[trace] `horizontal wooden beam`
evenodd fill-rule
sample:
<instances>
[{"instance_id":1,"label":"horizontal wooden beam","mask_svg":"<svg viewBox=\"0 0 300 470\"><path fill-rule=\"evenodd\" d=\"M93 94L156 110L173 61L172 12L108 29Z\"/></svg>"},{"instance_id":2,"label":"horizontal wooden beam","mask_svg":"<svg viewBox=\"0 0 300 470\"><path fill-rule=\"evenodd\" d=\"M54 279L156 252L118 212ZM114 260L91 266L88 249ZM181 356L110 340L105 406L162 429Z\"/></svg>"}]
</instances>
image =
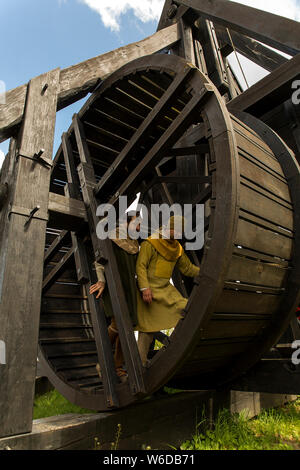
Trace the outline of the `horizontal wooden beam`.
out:
<instances>
[{"instance_id":1,"label":"horizontal wooden beam","mask_svg":"<svg viewBox=\"0 0 300 470\"><path fill-rule=\"evenodd\" d=\"M200 16L222 25L228 28L262 42L281 51L293 56L300 51L300 23L274 14L250 7L232 1L224 0L176 0L176 3L194 9Z\"/></svg>"},{"instance_id":2,"label":"horizontal wooden beam","mask_svg":"<svg viewBox=\"0 0 300 470\"><path fill-rule=\"evenodd\" d=\"M87 216L85 206L83 202L81 201L50 192L49 195L49 204L48 208L49 216L49 226L60 229L65 230L73 231L77 231L84 222L87 222Z\"/></svg>"},{"instance_id":3,"label":"horizontal wooden beam","mask_svg":"<svg viewBox=\"0 0 300 470\"><path fill-rule=\"evenodd\" d=\"M73 103L87 95L89 92L93 91L98 83L112 73L127 63L139 57L149 55L160 51L165 48L170 47L180 39L180 32L177 25L174 24L138 42L127 45L72 66L61 70L60 75L60 85L57 109L59 110ZM10 137L16 130L22 120L27 92L27 83L17 88L10 90L6 93L6 105L0 105L0 142Z\"/></svg>"},{"instance_id":4,"label":"horizontal wooden beam","mask_svg":"<svg viewBox=\"0 0 300 470\"><path fill-rule=\"evenodd\" d=\"M270 74L258 82L243 93L228 103L227 106L230 112L239 111L246 111L258 117L291 98L293 92L292 83L300 78L300 54L299 54L293 58Z\"/></svg>"},{"instance_id":5,"label":"horizontal wooden beam","mask_svg":"<svg viewBox=\"0 0 300 470\"><path fill-rule=\"evenodd\" d=\"M230 31L230 33L235 49L241 54L258 65L271 72L288 61L288 59L282 55L272 50L255 40L240 34L234 31ZM218 38L220 41L222 49L227 45L231 45L231 41L228 32L223 28L219 26L215 26Z\"/></svg>"}]
</instances>

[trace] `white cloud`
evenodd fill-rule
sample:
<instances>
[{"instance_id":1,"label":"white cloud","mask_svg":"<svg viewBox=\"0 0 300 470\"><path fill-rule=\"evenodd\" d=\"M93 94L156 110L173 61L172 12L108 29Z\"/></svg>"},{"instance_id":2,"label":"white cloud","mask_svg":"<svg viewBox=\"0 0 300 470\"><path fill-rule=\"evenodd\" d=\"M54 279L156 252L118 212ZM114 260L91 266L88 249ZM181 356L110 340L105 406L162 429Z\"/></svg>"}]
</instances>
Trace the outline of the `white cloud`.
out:
<instances>
[{"instance_id":1,"label":"white cloud","mask_svg":"<svg viewBox=\"0 0 300 470\"><path fill-rule=\"evenodd\" d=\"M126 0L122 1L118 0L79 0L86 4L100 15L104 25L114 31L119 31L120 27L120 17L131 9L136 17L143 22L146 22L155 20L157 21L160 17L164 3L164 0Z\"/></svg>"},{"instance_id":2,"label":"white cloud","mask_svg":"<svg viewBox=\"0 0 300 470\"><path fill-rule=\"evenodd\" d=\"M5 156L4 152L1 150L0 151L0 169L1 169Z\"/></svg>"}]
</instances>

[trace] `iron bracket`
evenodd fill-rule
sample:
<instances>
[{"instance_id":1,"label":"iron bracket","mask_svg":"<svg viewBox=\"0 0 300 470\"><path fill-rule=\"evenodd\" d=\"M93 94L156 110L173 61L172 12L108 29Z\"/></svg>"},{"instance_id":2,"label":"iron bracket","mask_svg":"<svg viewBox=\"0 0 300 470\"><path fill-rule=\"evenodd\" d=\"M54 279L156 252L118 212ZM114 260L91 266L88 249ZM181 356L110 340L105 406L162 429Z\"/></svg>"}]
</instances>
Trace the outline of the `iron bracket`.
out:
<instances>
[{"instance_id":1,"label":"iron bracket","mask_svg":"<svg viewBox=\"0 0 300 470\"><path fill-rule=\"evenodd\" d=\"M39 163L44 166L48 168L48 169L52 168L53 164L52 161L50 161L42 156L45 151L44 149L40 149L40 151L32 156L29 156L24 154L18 153L16 158L22 157L33 161Z\"/></svg>"}]
</instances>

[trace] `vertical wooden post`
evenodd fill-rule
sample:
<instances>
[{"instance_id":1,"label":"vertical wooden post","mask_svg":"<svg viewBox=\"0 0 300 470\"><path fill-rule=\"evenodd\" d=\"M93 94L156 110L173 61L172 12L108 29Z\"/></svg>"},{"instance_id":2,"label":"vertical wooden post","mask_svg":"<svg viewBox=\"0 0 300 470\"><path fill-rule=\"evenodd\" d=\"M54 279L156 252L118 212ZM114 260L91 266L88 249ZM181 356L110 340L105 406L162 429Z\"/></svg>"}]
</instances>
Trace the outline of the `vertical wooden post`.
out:
<instances>
[{"instance_id":1,"label":"vertical wooden post","mask_svg":"<svg viewBox=\"0 0 300 470\"><path fill-rule=\"evenodd\" d=\"M74 159L73 151L68 137L66 133L63 133L62 138L62 144L64 160L66 168L67 178L68 183L65 187L65 194L70 197L76 199L81 200L81 195L79 187L80 186L77 172ZM77 236L75 232L71 232L71 237L74 250L74 253L76 268L77 279L79 283L86 284L89 280L89 271L88 271L84 254L85 252L83 245L83 241Z\"/></svg>"},{"instance_id":2,"label":"vertical wooden post","mask_svg":"<svg viewBox=\"0 0 300 470\"><path fill-rule=\"evenodd\" d=\"M51 164L59 82L59 68L29 81L24 117L17 144L18 151L10 151L10 166L14 168L14 188L10 188L10 204L4 222L6 243L2 242L0 256L2 267L0 282L0 320L1 338L6 343L6 364L1 366L0 373L0 437L29 432L32 428L32 421L38 342L45 236L48 213L48 201L50 178L50 167L42 162L46 160ZM41 162L34 157L43 149Z\"/></svg>"},{"instance_id":3,"label":"vertical wooden post","mask_svg":"<svg viewBox=\"0 0 300 470\"><path fill-rule=\"evenodd\" d=\"M105 392L108 406L113 407L118 406L119 402L116 390L117 384L116 374L114 372L114 364L111 345L108 337L106 321L104 311L99 301L96 300L94 295L89 295L89 289L87 286L87 293L94 333L96 341L98 358ZM73 151L68 137L65 132L62 137L62 144L64 159L66 167L68 185L65 192L68 196L80 200L81 196L79 189L79 178L75 165ZM77 278L79 282L85 283L92 279L92 271L88 254L83 242L77 236L74 231L71 233L72 243L74 249ZM88 149L79 146L80 155L85 155L85 163L92 167L92 164L88 153ZM90 228L92 233L93 245L96 235L91 224L93 219L89 215ZM83 191L85 193L86 187ZM86 197L84 199L86 203Z\"/></svg>"},{"instance_id":4,"label":"vertical wooden post","mask_svg":"<svg viewBox=\"0 0 300 470\"><path fill-rule=\"evenodd\" d=\"M209 77L218 89L222 95L228 92L229 85L228 85L226 69L224 65L223 59L221 51L213 24L209 21L202 18L200 18L196 21L196 25L198 29L197 38L202 43L207 69Z\"/></svg>"},{"instance_id":5,"label":"vertical wooden post","mask_svg":"<svg viewBox=\"0 0 300 470\"><path fill-rule=\"evenodd\" d=\"M179 21L181 32L181 39L180 44L178 50L178 55L185 58L188 62L194 64L192 65L196 65L195 51L194 48L193 34L191 25L186 22L182 17Z\"/></svg>"},{"instance_id":6,"label":"vertical wooden post","mask_svg":"<svg viewBox=\"0 0 300 470\"><path fill-rule=\"evenodd\" d=\"M78 168L78 172L83 194L83 198L87 207L93 246L96 257L105 253L105 257L107 261L105 268L105 273L109 290L112 305L118 329L121 344L129 379L129 383L132 393L136 395L141 393L145 393L145 389L142 366L130 318L124 291L118 269L117 263L114 254L111 240L100 240L97 236L96 231L96 227L99 220L96 215L97 207L97 203L94 191L96 185L96 181L93 167L91 163L89 151L85 137L84 128L76 114L73 119L75 133L78 149L80 155L81 163Z\"/></svg>"}]
</instances>

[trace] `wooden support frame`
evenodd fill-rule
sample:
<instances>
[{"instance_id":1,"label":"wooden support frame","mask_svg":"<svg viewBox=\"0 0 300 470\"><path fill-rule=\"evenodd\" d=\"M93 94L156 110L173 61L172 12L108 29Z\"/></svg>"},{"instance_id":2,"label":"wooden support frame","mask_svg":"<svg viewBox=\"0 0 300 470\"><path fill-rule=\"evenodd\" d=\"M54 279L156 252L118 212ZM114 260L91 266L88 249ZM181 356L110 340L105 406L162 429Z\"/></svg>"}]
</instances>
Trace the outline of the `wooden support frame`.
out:
<instances>
[{"instance_id":1,"label":"wooden support frame","mask_svg":"<svg viewBox=\"0 0 300 470\"><path fill-rule=\"evenodd\" d=\"M96 260L105 254L107 262L105 266L105 273L109 290L112 305L118 328L119 335L126 366L127 367L129 384L133 394L137 395L145 393L145 389L142 366L129 314L124 291L112 247L112 243L109 239L105 240L100 240L96 234L96 228L98 221L96 214L97 210L97 202L94 193L96 182L88 148L85 137L84 128L77 115L74 115L73 120L74 130L81 161L78 170L79 177L83 193L83 198L85 203L88 207L88 212L92 236L93 247ZM104 336L104 331L98 332Z\"/></svg>"},{"instance_id":2,"label":"wooden support frame","mask_svg":"<svg viewBox=\"0 0 300 470\"><path fill-rule=\"evenodd\" d=\"M87 214L85 206L83 202L76 199L71 198L54 193L50 192L49 195L48 211L49 215L49 225L53 228L61 229L71 231L77 231L81 227L87 222Z\"/></svg>"},{"instance_id":3,"label":"wooden support frame","mask_svg":"<svg viewBox=\"0 0 300 470\"><path fill-rule=\"evenodd\" d=\"M181 39L176 48L176 53L181 57L185 58L190 64L196 65L196 57L195 46L193 36L193 32L192 27L189 22L187 22L183 17L179 19L180 30L181 34Z\"/></svg>"},{"instance_id":4,"label":"wooden support frame","mask_svg":"<svg viewBox=\"0 0 300 470\"><path fill-rule=\"evenodd\" d=\"M274 101L277 105L291 98L293 90L292 89L292 82L300 78L300 53L293 58L278 68L273 72L261 80L237 97L229 102L227 106L230 112L239 111L246 111L258 117L265 113L274 107Z\"/></svg>"},{"instance_id":5,"label":"wooden support frame","mask_svg":"<svg viewBox=\"0 0 300 470\"><path fill-rule=\"evenodd\" d=\"M268 48L257 41L234 31L230 31L230 33L235 49L241 54L258 65L271 72L288 61L288 59L282 55ZM223 51L226 45L231 47L231 43L227 30L215 24L215 29ZM228 52L231 52L229 48Z\"/></svg>"},{"instance_id":6,"label":"wooden support frame","mask_svg":"<svg viewBox=\"0 0 300 470\"><path fill-rule=\"evenodd\" d=\"M37 354L42 283L46 225L47 221L33 217L25 230L26 217L14 213L6 220L4 229L6 233L7 242L1 245L1 261L3 272L1 279L1 303L0 307L1 335L6 344L7 364L1 367L0 394L0 408L1 436L30 432L32 428L32 415ZM59 84L59 68L34 79L29 83L23 124L18 139L18 153L12 152L10 157L13 161L18 154L32 156L43 148L45 157L51 161ZM47 212L48 206L50 176L51 172L48 168L28 158L19 157L15 167L15 187L10 196L10 204L30 211L40 205L40 212ZM35 119L38 113L39 119Z\"/></svg>"},{"instance_id":7,"label":"wooden support frame","mask_svg":"<svg viewBox=\"0 0 300 470\"><path fill-rule=\"evenodd\" d=\"M229 86L226 68L223 60L215 30L211 21L200 18L195 22L195 36L199 41L203 48L203 52L206 64L207 72L209 77L221 93L224 94L228 92Z\"/></svg>"},{"instance_id":8,"label":"wooden support frame","mask_svg":"<svg viewBox=\"0 0 300 470\"><path fill-rule=\"evenodd\" d=\"M109 407L120 406L123 397L117 395L120 388L134 399L145 394L144 375L137 351L121 281L111 241L98 241L96 234L96 199L94 191L102 187L102 183L96 187L95 173L81 122L75 115L74 128L81 162L78 168L84 201L79 190L78 178L68 134L63 135L63 142L56 161L64 154L67 174L66 197L49 193L50 169L39 164L33 156L45 147L46 160L51 165L51 151L54 131L55 111L75 101L94 89L106 75L123 64L114 59L119 50L85 62L61 71L57 69L32 80L29 85L8 92L8 107L5 108L4 124L0 132L0 138L17 133L23 116L24 122L17 141L12 139L5 170L9 178L8 191L1 216L0 237L2 244L0 254L0 317L8 347L8 360L14 362L9 371L1 366L0 395L0 419L5 435L27 432L31 429L33 390L41 290L45 292L75 256L79 282L86 283L94 277L91 267L94 255L74 232L88 220L92 229L92 241L95 257L107 260L106 273L130 381L125 386L117 384L111 348L106 330L106 321L103 309L93 295L88 294L89 304L105 392ZM162 156L192 155L207 150L206 145L171 149L185 127L189 124L190 114L196 113L200 101L210 97L209 85L206 90L197 90L200 96L193 96L179 118L175 120L166 133L146 155L141 163L120 187L120 192L125 194L134 190L136 183L135 178L142 184L148 171L155 169L160 188L167 200L171 201L166 184L178 182L178 177L163 177L155 166ZM288 96L291 82L299 77L299 54L289 61L279 59L279 55L271 52L269 59L265 46L257 46L264 56L261 62L274 73L230 103L228 109L247 109L257 115L279 96L282 100ZM166 48L178 45L177 52L193 64L202 64L201 70L205 70L203 56L196 47L195 28L192 24L198 10L182 5L169 13L170 20L180 22L154 35L149 43L142 42L147 50L161 50L164 37ZM71 229L73 246L63 258L62 263L49 273L42 284L41 269L43 260L48 262L59 248L66 234ZM215 21L224 26L230 24L239 49L247 55L247 48L259 42L242 35L244 16L231 18L232 23L216 14ZM257 31L251 26L247 33L257 38L264 37L266 43L276 43L280 49L295 54L298 38L285 41L281 34ZM63 225L63 232L44 255L44 239L47 209L51 220ZM216 64L220 55L218 44L214 41L211 12L204 23L211 26L209 30L213 54L217 51ZM197 203L210 199L212 188L210 184L197 197ZM39 203L41 216L33 216L25 228L24 216L36 209ZM135 58L140 52L134 44L123 48ZM295 194L299 177L291 173L291 186ZM237 89L233 78L227 70L231 94ZM292 293L299 289L298 271L292 286ZM211 10L224 2L216 0L215 3L203 1L202 6L209 3ZM144 374L155 383L157 370ZM148 127L139 130L134 146ZM263 336L252 348L263 347ZM19 391L14 385L21 380L24 385ZM200 182L197 177L189 177L189 183ZM242 370L248 364L246 360L237 366ZM280 24L288 25L285 20L275 16ZM212 275L202 282L210 286ZM238 10L233 1L230 6L236 14ZM222 67L217 71L224 79L225 73ZM181 3L197 4L201 2L187 0ZM234 288L235 283L226 282L227 287ZM206 184L211 181L205 177L200 183ZM215 144L220 146L224 143L220 138ZM24 343L24 337L31 340L29 345ZM15 408L7 408L7 403L13 403ZM21 212L12 211L16 207L22 208ZM273 332L278 327L274 318ZM251 21L250 9L243 11L248 13ZM116 203L118 195L110 201ZM185 183L184 177L180 177L180 182ZM294 21L290 23L298 31ZM124 152L124 160L130 155ZM7 311L14 313L8 318ZM0 185L4 181L1 173ZM277 293L273 288L269 293ZM112 62L105 65L106 59Z\"/></svg>"},{"instance_id":9,"label":"wooden support frame","mask_svg":"<svg viewBox=\"0 0 300 470\"><path fill-rule=\"evenodd\" d=\"M300 52L300 24L296 21L234 2L229 2L226 0L195 0L176 0L176 3L194 10L202 17L233 30L250 37L292 56Z\"/></svg>"}]
</instances>

